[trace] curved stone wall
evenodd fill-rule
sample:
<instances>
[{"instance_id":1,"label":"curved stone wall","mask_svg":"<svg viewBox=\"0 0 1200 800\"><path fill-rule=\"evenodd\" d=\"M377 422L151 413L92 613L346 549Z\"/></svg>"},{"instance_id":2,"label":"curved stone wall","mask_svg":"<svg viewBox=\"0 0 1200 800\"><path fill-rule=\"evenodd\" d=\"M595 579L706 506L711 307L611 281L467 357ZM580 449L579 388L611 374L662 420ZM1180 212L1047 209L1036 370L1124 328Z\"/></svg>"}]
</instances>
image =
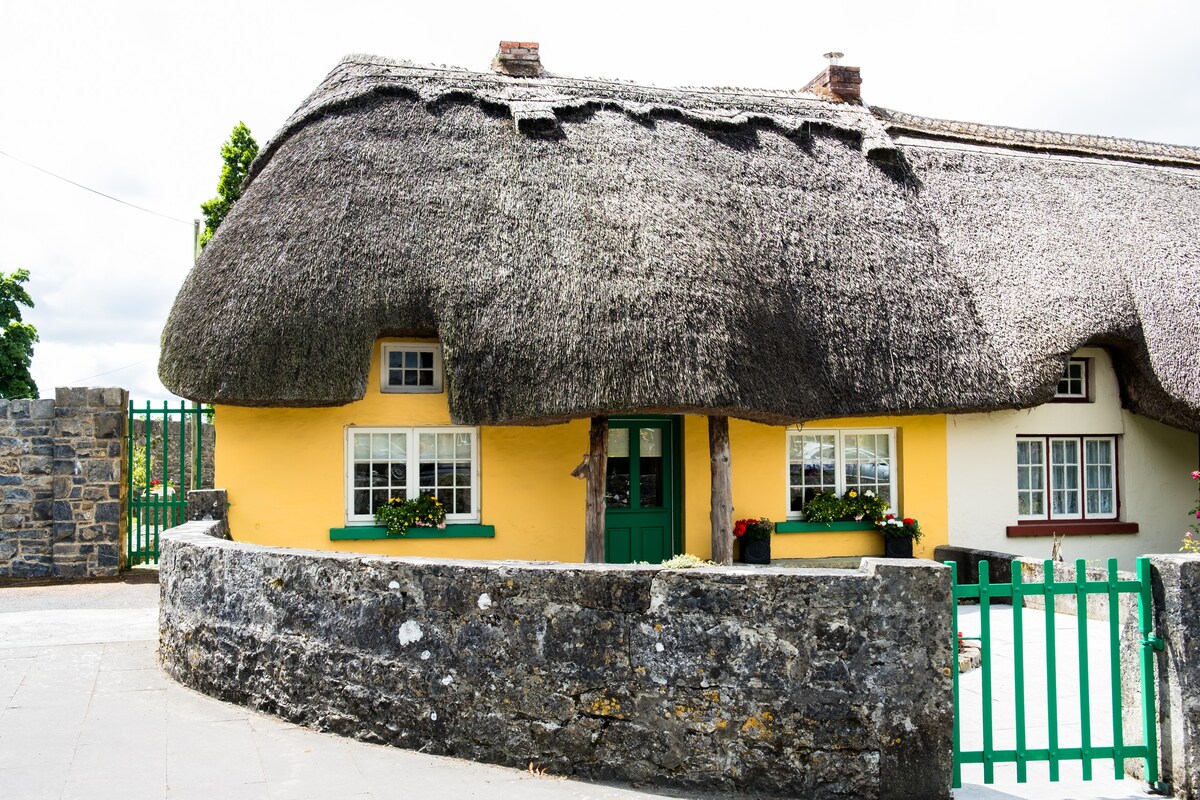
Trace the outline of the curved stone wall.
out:
<instances>
[{"instance_id":1,"label":"curved stone wall","mask_svg":"<svg viewBox=\"0 0 1200 800\"><path fill-rule=\"evenodd\" d=\"M665 570L657 567L407 559L267 548L204 536L213 523L189 523L164 535L162 547L161 659L170 675L195 689L315 728L376 742L524 768L531 762L553 774L794 797L949 798L952 722L949 576L947 568L930 562L865 560L860 571L727 568Z\"/></svg>"}]
</instances>

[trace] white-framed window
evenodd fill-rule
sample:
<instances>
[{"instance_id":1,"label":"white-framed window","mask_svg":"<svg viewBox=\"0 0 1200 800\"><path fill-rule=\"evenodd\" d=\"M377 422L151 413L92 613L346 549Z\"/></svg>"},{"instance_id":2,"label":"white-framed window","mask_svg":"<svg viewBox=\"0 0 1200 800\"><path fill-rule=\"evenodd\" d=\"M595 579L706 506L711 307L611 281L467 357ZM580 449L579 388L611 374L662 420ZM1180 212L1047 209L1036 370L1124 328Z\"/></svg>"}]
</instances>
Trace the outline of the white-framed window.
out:
<instances>
[{"instance_id":1,"label":"white-framed window","mask_svg":"<svg viewBox=\"0 0 1200 800\"><path fill-rule=\"evenodd\" d=\"M1070 436L1050 435L1017 438L1017 496L1018 518L1024 520L1067 520L1114 519L1118 517L1117 454L1117 436Z\"/></svg>"},{"instance_id":2,"label":"white-framed window","mask_svg":"<svg viewBox=\"0 0 1200 800\"><path fill-rule=\"evenodd\" d=\"M860 492L869 490L881 497L893 508L897 505L896 476L896 442L895 429L819 429L788 430L788 518L802 518L804 503L820 491L831 491L840 496L852 488Z\"/></svg>"},{"instance_id":3,"label":"white-framed window","mask_svg":"<svg viewBox=\"0 0 1200 800\"><path fill-rule=\"evenodd\" d=\"M1083 402L1090 400L1089 385L1089 359L1083 358L1071 358L1068 362L1060 379L1054 397L1054 401Z\"/></svg>"},{"instance_id":4,"label":"white-framed window","mask_svg":"<svg viewBox=\"0 0 1200 800\"><path fill-rule=\"evenodd\" d=\"M382 345L382 358L381 391L393 393L441 393L443 386L442 350L440 345L428 343L387 343Z\"/></svg>"},{"instance_id":5,"label":"white-framed window","mask_svg":"<svg viewBox=\"0 0 1200 800\"><path fill-rule=\"evenodd\" d=\"M467 427L348 427L346 433L346 518L348 524L374 524L374 510L393 496L415 499L423 494L432 494L440 500L447 512L447 522L479 522L479 480L478 429Z\"/></svg>"}]
</instances>

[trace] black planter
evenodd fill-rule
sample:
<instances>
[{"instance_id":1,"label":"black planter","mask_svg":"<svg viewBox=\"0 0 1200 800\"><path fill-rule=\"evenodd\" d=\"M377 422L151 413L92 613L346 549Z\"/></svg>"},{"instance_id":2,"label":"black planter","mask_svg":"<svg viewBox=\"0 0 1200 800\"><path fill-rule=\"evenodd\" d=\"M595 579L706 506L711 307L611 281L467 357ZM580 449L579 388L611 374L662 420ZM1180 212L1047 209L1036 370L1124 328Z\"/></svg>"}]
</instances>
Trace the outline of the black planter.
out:
<instances>
[{"instance_id":1,"label":"black planter","mask_svg":"<svg viewBox=\"0 0 1200 800\"><path fill-rule=\"evenodd\" d=\"M771 559L770 538L751 540L743 538L740 542L739 554L741 563L748 564L766 565L770 564Z\"/></svg>"},{"instance_id":2,"label":"black planter","mask_svg":"<svg viewBox=\"0 0 1200 800\"><path fill-rule=\"evenodd\" d=\"M884 535L885 551L884 556L888 558L913 558L913 540L910 538Z\"/></svg>"}]
</instances>

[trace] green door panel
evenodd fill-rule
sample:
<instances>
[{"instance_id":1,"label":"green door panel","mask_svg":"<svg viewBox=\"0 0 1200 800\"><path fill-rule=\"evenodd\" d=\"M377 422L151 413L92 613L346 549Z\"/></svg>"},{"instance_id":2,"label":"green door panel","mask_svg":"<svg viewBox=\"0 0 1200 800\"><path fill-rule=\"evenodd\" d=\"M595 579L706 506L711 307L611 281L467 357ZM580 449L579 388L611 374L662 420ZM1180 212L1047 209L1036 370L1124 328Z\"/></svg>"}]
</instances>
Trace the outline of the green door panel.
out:
<instances>
[{"instance_id":1,"label":"green door panel","mask_svg":"<svg viewBox=\"0 0 1200 800\"><path fill-rule=\"evenodd\" d=\"M624 418L610 421L608 469L606 479L606 499L605 560L609 563L660 562L680 552L681 538L680 512L681 466L678 451L681 429L678 418Z\"/></svg>"}]
</instances>

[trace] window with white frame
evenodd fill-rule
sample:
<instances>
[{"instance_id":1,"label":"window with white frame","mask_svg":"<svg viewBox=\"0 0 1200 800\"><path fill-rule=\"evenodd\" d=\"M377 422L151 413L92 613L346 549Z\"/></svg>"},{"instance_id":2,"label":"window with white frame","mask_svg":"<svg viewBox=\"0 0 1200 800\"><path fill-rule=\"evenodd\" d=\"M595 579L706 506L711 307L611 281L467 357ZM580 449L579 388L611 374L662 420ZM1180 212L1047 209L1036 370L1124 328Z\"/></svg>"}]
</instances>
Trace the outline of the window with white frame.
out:
<instances>
[{"instance_id":1,"label":"window with white frame","mask_svg":"<svg viewBox=\"0 0 1200 800\"><path fill-rule=\"evenodd\" d=\"M1063 520L1116 519L1118 515L1117 460L1117 436L1059 436L1051 435L1017 438L1017 496L1018 518L1024 520Z\"/></svg>"},{"instance_id":2,"label":"window with white frame","mask_svg":"<svg viewBox=\"0 0 1200 800\"><path fill-rule=\"evenodd\" d=\"M438 393L442 391L443 383L442 354L440 345L417 343L389 343L382 345L382 365L381 390L385 392L402 393Z\"/></svg>"},{"instance_id":3,"label":"window with white frame","mask_svg":"<svg viewBox=\"0 0 1200 800\"><path fill-rule=\"evenodd\" d=\"M370 428L347 428L346 452L347 468L347 523L373 524L375 510L392 497L416 498L430 493L439 499L447 511L447 522L475 522L479 521L478 442L477 429L460 427Z\"/></svg>"},{"instance_id":4,"label":"window with white frame","mask_svg":"<svg viewBox=\"0 0 1200 800\"><path fill-rule=\"evenodd\" d=\"M895 429L804 429L788 432L788 508L790 518L802 518L804 503L820 492L829 491L840 496L851 489L861 492L872 491L893 507L897 505L895 437Z\"/></svg>"},{"instance_id":5,"label":"window with white frame","mask_svg":"<svg viewBox=\"0 0 1200 800\"><path fill-rule=\"evenodd\" d=\"M1054 397L1055 401L1088 401L1089 397L1089 368L1088 359L1078 358L1072 358L1068 362L1060 379Z\"/></svg>"}]
</instances>

